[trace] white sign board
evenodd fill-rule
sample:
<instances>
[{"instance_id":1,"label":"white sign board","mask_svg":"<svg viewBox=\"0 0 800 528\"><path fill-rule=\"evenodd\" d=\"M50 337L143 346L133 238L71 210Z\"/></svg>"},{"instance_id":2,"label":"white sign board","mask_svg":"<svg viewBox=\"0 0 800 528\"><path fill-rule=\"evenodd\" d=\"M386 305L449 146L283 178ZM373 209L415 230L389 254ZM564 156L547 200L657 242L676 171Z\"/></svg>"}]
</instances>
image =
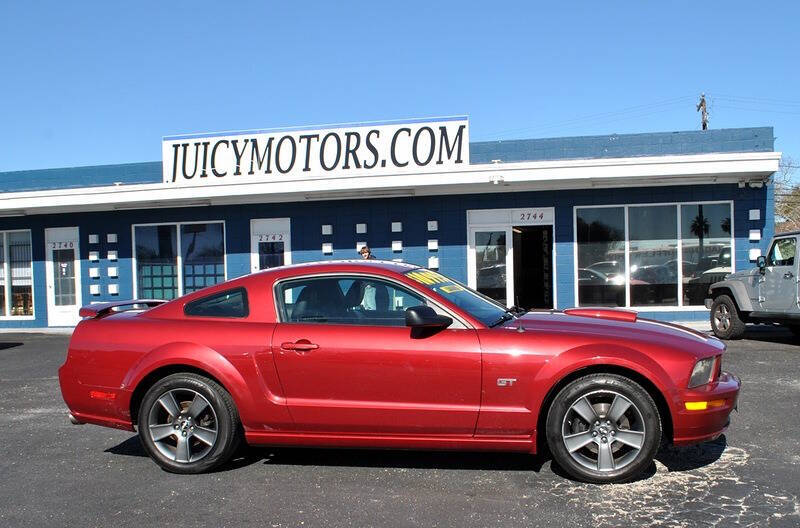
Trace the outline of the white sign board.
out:
<instances>
[{"instance_id":1,"label":"white sign board","mask_svg":"<svg viewBox=\"0 0 800 528\"><path fill-rule=\"evenodd\" d=\"M415 173L422 170L436 172L459 170L469 164L469 140L467 119L449 119L308 130L242 132L210 135L177 136L164 138L162 145L163 182L167 186L193 186L390 175Z\"/></svg>"}]
</instances>

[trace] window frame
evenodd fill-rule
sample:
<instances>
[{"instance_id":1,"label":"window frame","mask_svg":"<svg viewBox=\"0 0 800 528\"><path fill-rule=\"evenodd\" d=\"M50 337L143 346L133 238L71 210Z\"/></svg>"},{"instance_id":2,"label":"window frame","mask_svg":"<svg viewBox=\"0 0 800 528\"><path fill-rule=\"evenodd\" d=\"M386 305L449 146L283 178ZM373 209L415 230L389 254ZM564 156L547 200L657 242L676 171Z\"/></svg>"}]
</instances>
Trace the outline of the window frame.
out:
<instances>
[{"instance_id":1,"label":"window frame","mask_svg":"<svg viewBox=\"0 0 800 528\"><path fill-rule=\"evenodd\" d=\"M767 251L766 258L768 267L794 267L797 263L797 253L798 241L796 235L788 235L786 236L781 236L774 238ZM770 264L770 256L780 240L793 240L795 245L795 256L793 257L796 261L791 264Z\"/></svg>"},{"instance_id":2,"label":"window frame","mask_svg":"<svg viewBox=\"0 0 800 528\"><path fill-rule=\"evenodd\" d=\"M188 318L200 318L223 319L227 320L232 319L244 319L248 318L250 314L247 288L243 286L240 286L223 290L197 298L184 304L183 311L184 316ZM244 308L244 314L232 316L220 315L207 315L189 314L187 312L191 306L219 297L232 294L238 292L242 292L242 296Z\"/></svg>"},{"instance_id":3,"label":"window frame","mask_svg":"<svg viewBox=\"0 0 800 528\"><path fill-rule=\"evenodd\" d=\"M227 249L227 232L225 220L200 220L198 221L162 222L143 223L131 224L131 231L132 257L132 273L133 287L132 289L134 298L138 298L138 282L137 269L136 246L136 227L169 226L176 226L176 241L177 291L176 299L184 296L183 271L183 261L181 241L181 226L188 225L222 223L223 251L223 282L228 279L227 270L228 272L227 260L228 256Z\"/></svg>"},{"instance_id":4,"label":"window frame","mask_svg":"<svg viewBox=\"0 0 800 528\"><path fill-rule=\"evenodd\" d=\"M682 201L643 203L607 204L586 204L573 206L573 269L574 305L579 307L578 256L578 248L577 215L579 209L623 208L625 223L624 257L626 269L625 274L625 305L614 308L627 308L650 312L673 311L709 311L702 305L684 305L683 276L683 239L681 227L682 223L682 205L712 205L725 204L729 206L731 222L730 233L731 261L731 273L736 272L735 244L735 209L733 200L702 200L700 201ZM649 207L652 206L672 206L676 207L677 245L677 257L678 304L673 306L653 305L632 305L630 294L630 248L629 217L628 213L630 207Z\"/></svg>"},{"instance_id":5,"label":"window frame","mask_svg":"<svg viewBox=\"0 0 800 528\"><path fill-rule=\"evenodd\" d=\"M5 282L3 286L4 292L4 311L5 315L0 315L0 321L12 321L35 320L36 316L35 285L34 275L33 238L31 229L11 229L0 231L0 236L2 236L3 252L3 259L2 273L4 274ZM31 253L30 265L31 275L31 301L32 315L11 315L11 270L10 255L8 241L8 235L11 233L28 233L30 241Z\"/></svg>"},{"instance_id":6,"label":"window frame","mask_svg":"<svg viewBox=\"0 0 800 528\"><path fill-rule=\"evenodd\" d=\"M300 280L319 278L335 278L350 279L355 278L380 280L386 282L395 288L407 290L413 294L424 299L427 305L442 314L452 318L454 323L446 329L473 329L475 328L457 314L446 308L427 294L393 278L377 274L350 272L331 272L327 273L316 273L282 278L274 282L272 288L273 303L275 311L276 324L306 325L313 324L329 324L327 323L283 321L283 302L280 292L281 285L285 283ZM329 326L357 327L384 328L408 328L404 326L366 325L355 325L334 323Z\"/></svg>"}]
</instances>

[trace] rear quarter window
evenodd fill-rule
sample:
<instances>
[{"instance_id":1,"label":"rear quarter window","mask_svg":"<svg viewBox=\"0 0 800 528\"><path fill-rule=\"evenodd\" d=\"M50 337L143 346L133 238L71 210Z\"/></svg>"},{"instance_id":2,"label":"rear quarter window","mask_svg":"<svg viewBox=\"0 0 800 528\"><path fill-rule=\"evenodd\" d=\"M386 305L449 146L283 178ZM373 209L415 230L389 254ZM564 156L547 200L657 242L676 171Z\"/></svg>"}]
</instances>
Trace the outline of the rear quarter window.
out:
<instances>
[{"instance_id":1,"label":"rear quarter window","mask_svg":"<svg viewBox=\"0 0 800 528\"><path fill-rule=\"evenodd\" d=\"M187 303L184 308L184 313L186 316L209 317L236 318L243 318L249 316L249 309L246 288L238 288L216 293Z\"/></svg>"}]
</instances>

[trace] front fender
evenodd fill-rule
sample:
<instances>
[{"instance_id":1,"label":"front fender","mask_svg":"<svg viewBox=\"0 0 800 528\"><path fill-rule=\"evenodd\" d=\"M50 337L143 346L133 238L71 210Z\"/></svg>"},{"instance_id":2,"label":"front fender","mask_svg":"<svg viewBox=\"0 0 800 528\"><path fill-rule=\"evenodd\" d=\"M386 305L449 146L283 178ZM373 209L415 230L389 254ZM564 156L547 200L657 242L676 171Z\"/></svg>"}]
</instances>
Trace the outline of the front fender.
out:
<instances>
[{"instance_id":1,"label":"front fender","mask_svg":"<svg viewBox=\"0 0 800 528\"><path fill-rule=\"evenodd\" d=\"M709 289L712 298L716 295L714 290L726 289L730 290L739 309L741 311L749 312L754 311L751 299L748 294L747 287L743 282L735 280L724 280L711 285Z\"/></svg>"},{"instance_id":2,"label":"front fender","mask_svg":"<svg viewBox=\"0 0 800 528\"><path fill-rule=\"evenodd\" d=\"M242 375L226 357L209 347L195 343L185 342L174 342L157 347L140 358L131 368L123 380L121 388L125 397L119 401L120 412L130 417L130 403L134 392L144 378L153 372L163 367L178 365L184 365L206 372L217 380L231 394L244 424L249 409L254 409L254 402L252 396Z\"/></svg>"},{"instance_id":3,"label":"front fender","mask_svg":"<svg viewBox=\"0 0 800 528\"><path fill-rule=\"evenodd\" d=\"M675 407L678 403L678 392L670 377L660 364L654 360L647 354L632 348L621 345L595 344L589 344L576 347L563 352L551 360L539 372L536 377L536 386L547 387L547 390L541 392L537 395L538 401L534 402L536 408L542 409L542 405L554 387L558 386L564 379L576 372L590 367L601 366L611 366L627 369L635 372L649 380L663 396L668 404L672 415L675 411Z\"/></svg>"}]
</instances>

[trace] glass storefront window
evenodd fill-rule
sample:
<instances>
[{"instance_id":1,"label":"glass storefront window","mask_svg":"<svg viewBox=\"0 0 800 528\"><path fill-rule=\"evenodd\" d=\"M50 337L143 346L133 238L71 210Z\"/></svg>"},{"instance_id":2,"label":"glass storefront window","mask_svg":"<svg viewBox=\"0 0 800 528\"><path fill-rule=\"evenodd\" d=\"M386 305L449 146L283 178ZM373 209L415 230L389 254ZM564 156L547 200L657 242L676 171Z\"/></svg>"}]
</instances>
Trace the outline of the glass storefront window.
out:
<instances>
[{"instance_id":1,"label":"glass storefront window","mask_svg":"<svg viewBox=\"0 0 800 528\"><path fill-rule=\"evenodd\" d=\"M225 280L224 257L224 227L222 222L212 222L137 226L134 227L137 297L144 298L171 299L221 282Z\"/></svg>"},{"instance_id":2,"label":"glass storefront window","mask_svg":"<svg viewBox=\"0 0 800 528\"><path fill-rule=\"evenodd\" d=\"M674 204L665 206L653 206L629 207L628 218L629 227L630 301L633 306L645 306L649 305L678 306L677 236L677 208Z\"/></svg>"},{"instance_id":3,"label":"glass storefront window","mask_svg":"<svg viewBox=\"0 0 800 528\"><path fill-rule=\"evenodd\" d=\"M608 207L606 208L580 208L576 210L578 262L578 301L580 306L626 306L625 285L625 213L623 207Z\"/></svg>"},{"instance_id":4,"label":"glass storefront window","mask_svg":"<svg viewBox=\"0 0 800 528\"><path fill-rule=\"evenodd\" d=\"M710 284L724 279L724 276L732 272L731 237L731 204L695 204L681 205L681 221L683 284L683 305L702 305Z\"/></svg>"},{"instance_id":5,"label":"glass storefront window","mask_svg":"<svg viewBox=\"0 0 800 528\"><path fill-rule=\"evenodd\" d=\"M185 224L181 226L181 247L183 278L183 293L189 293L224 281L224 254L223 227L221 223L210 223L208 224Z\"/></svg>"},{"instance_id":6,"label":"glass storefront window","mask_svg":"<svg viewBox=\"0 0 800 528\"><path fill-rule=\"evenodd\" d=\"M177 279L177 227L173 225L159 225L157 226L136 226L134 230L137 283L137 296L141 298L172 299L178 296Z\"/></svg>"},{"instance_id":7,"label":"glass storefront window","mask_svg":"<svg viewBox=\"0 0 800 528\"><path fill-rule=\"evenodd\" d=\"M28 231L0 232L0 302L1 308L0 315L21 316L33 316L33 295L31 233Z\"/></svg>"},{"instance_id":8,"label":"glass storefront window","mask_svg":"<svg viewBox=\"0 0 800 528\"><path fill-rule=\"evenodd\" d=\"M721 280L732 271L732 232L731 227L732 205L728 203L709 203L703 204L637 205L610 207L576 207L576 225L578 301L579 306L631 306L637 308L652 306L702 306L710 284ZM627 304L625 291L627 279L629 290ZM627 209L627 250L625 215ZM626 257L630 268L626 277Z\"/></svg>"}]
</instances>

